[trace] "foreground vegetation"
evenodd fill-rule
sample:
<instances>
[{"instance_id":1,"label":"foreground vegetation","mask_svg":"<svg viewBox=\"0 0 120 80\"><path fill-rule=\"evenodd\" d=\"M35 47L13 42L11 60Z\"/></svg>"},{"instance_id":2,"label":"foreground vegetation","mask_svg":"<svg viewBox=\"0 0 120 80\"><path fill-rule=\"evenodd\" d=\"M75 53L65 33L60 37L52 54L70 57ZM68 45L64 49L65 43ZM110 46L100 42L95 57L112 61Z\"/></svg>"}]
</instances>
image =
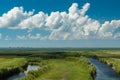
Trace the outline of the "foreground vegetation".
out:
<instances>
[{"instance_id":1,"label":"foreground vegetation","mask_svg":"<svg viewBox=\"0 0 120 80\"><path fill-rule=\"evenodd\" d=\"M24 69L24 67L28 66L27 65L27 62L25 58L0 58L0 79L3 79L12 75L18 73Z\"/></svg>"},{"instance_id":2,"label":"foreground vegetation","mask_svg":"<svg viewBox=\"0 0 120 80\"><path fill-rule=\"evenodd\" d=\"M68 50L58 50L58 53L57 50L53 50L53 52L49 50L48 51L44 50L34 49L33 50L29 49L25 49L21 50L17 49L13 50L8 50L4 49L6 50L0 50L0 79L6 78L21 71L26 68L27 64L38 65L40 66L40 69L36 71L29 71L26 76L18 80L93 80L95 77L96 73L96 69L89 63L88 58L90 57L97 58L103 62L109 65L119 74L120 74L120 59L117 58L120 58L120 51L119 49L115 50L109 49L111 50L97 49L84 49L78 50L80 49L73 50L75 49L71 50L67 49Z\"/></svg>"},{"instance_id":3,"label":"foreground vegetation","mask_svg":"<svg viewBox=\"0 0 120 80\"><path fill-rule=\"evenodd\" d=\"M93 79L95 76L95 69L89 62L87 58L83 57L79 58L80 57L69 57L56 59L52 58L47 59L43 59L39 57L26 57L22 58L20 57L14 58L16 57L12 57L6 56L8 57L0 58L1 65L0 68L0 79L4 79L15 74L19 73L20 71L24 71L25 67L26 69L27 64L36 65L37 65L41 66L39 70L31 71L28 72L27 76L24 77L18 80L51 80L49 79L54 80L62 80L60 79L68 80L79 79L77 80L81 79L88 80L93 80Z\"/></svg>"},{"instance_id":4,"label":"foreground vegetation","mask_svg":"<svg viewBox=\"0 0 120 80\"><path fill-rule=\"evenodd\" d=\"M37 71L30 71L27 76L26 76L19 80L29 80L27 79L32 80L75 80L73 79L80 80L93 80L94 76L93 76L95 73L95 68L89 63L87 58L83 58L82 56L82 58L68 57L64 59L53 59L45 60L44 63L46 62L47 64L40 67L42 68Z\"/></svg>"}]
</instances>

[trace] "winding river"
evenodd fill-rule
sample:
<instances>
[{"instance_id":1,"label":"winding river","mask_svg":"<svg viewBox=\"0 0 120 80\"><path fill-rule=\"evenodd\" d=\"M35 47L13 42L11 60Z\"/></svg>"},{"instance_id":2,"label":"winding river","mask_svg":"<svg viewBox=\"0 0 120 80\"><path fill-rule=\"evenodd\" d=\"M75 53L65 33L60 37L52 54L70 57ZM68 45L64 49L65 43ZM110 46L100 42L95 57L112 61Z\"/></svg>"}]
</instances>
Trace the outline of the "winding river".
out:
<instances>
[{"instance_id":1,"label":"winding river","mask_svg":"<svg viewBox=\"0 0 120 80\"><path fill-rule=\"evenodd\" d=\"M112 68L105 64L100 62L101 61L95 60L97 59L90 58L89 60L91 64L92 62L93 66L95 66L97 70L97 74L95 80L120 80L120 75L116 74L113 70Z\"/></svg>"},{"instance_id":2,"label":"winding river","mask_svg":"<svg viewBox=\"0 0 120 80\"><path fill-rule=\"evenodd\" d=\"M18 74L12 76L7 79L8 80L18 80L16 79L21 78L27 75L28 71L34 70L38 70L40 67L41 66L33 65L28 65L27 68L27 70L23 72L21 72Z\"/></svg>"}]
</instances>

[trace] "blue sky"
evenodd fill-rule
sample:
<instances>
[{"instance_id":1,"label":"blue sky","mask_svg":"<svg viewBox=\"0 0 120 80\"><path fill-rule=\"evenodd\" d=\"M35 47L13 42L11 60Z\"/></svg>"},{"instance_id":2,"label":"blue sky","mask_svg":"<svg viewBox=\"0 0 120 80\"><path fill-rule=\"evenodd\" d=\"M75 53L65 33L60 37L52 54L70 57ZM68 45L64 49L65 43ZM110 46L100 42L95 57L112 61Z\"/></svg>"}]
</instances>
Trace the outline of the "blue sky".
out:
<instances>
[{"instance_id":1,"label":"blue sky","mask_svg":"<svg viewBox=\"0 0 120 80\"><path fill-rule=\"evenodd\" d=\"M120 0L68 0L70 1L64 0L51 0L53 1L47 0L2 0L1 2L0 0L1 5L0 6L0 47L120 47L120 14L119 16L120 12L119 6Z\"/></svg>"}]
</instances>

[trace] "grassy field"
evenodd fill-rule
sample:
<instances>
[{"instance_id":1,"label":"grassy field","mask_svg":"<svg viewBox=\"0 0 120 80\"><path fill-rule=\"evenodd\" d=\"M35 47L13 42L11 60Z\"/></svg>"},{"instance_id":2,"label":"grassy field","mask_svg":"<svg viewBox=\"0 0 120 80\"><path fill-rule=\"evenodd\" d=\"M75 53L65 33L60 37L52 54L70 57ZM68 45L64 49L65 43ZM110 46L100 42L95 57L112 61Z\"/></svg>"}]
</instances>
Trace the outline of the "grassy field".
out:
<instances>
[{"instance_id":1,"label":"grassy field","mask_svg":"<svg viewBox=\"0 0 120 80\"><path fill-rule=\"evenodd\" d=\"M95 69L88 61L88 59L83 57L82 58L68 57L69 58L61 59L53 59L45 60L46 63L47 61L47 65L42 66L44 67L47 66L45 70L43 67L43 70L41 69L37 71L30 72L27 76L19 80L29 80L27 79L32 80L93 80L93 76L92 78L91 74ZM41 74L39 75L35 74L37 73ZM44 73L41 72L45 71L44 72Z\"/></svg>"},{"instance_id":2,"label":"grassy field","mask_svg":"<svg viewBox=\"0 0 120 80\"><path fill-rule=\"evenodd\" d=\"M91 74L90 73L92 66L89 64L87 59L85 58L69 58L67 59L61 59L63 60L59 59L57 60L53 59L48 61L49 65L51 66L51 70L49 70L49 71L38 78L35 80L75 80L73 79L79 80L83 80L81 79L86 80L92 80Z\"/></svg>"},{"instance_id":3,"label":"grassy field","mask_svg":"<svg viewBox=\"0 0 120 80\"><path fill-rule=\"evenodd\" d=\"M88 58L91 57L99 59L103 62L111 66L116 72L120 74L120 50L118 49L79 49L71 49L73 50L65 49L67 50L63 49L64 50L59 49L57 53L57 49L53 50L53 52L49 49L42 50L36 49L15 49L16 50L8 49L2 49L4 50L0 50L0 79L9 77L10 76L14 74L18 73L24 69L26 68L24 68L27 64L38 65L40 66L40 69L36 71L29 71L27 75L19 80L93 80L93 77L95 77L96 71L94 67L89 63ZM108 57L106 58L101 58L103 57Z\"/></svg>"}]
</instances>

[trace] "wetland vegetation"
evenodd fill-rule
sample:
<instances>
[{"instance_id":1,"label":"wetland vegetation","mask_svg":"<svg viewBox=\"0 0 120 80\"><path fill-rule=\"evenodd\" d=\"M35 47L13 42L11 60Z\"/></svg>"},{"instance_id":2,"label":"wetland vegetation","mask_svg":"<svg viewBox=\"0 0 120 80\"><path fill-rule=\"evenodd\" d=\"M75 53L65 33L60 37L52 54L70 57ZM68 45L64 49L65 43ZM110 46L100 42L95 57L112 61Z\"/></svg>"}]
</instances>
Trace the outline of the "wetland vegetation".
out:
<instances>
[{"instance_id":1,"label":"wetland vegetation","mask_svg":"<svg viewBox=\"0 0 120 80\"><path fill-rule=\"evenodd\" d=\"M27 67L27 65L36 65L41 67L37 70L34 70L28 71L27 75L23 76L25 77L18 78L18 80L94 80L96 76L96 68L89 62L89 58L95 58L102 62L102 63L106 63L108 65L118 74L120 74L120 54L120 50L118 49L1 49L0 52L0 79L8 79L8 77L18 74L25 71Z\"/></svg>"}]
</instances>

